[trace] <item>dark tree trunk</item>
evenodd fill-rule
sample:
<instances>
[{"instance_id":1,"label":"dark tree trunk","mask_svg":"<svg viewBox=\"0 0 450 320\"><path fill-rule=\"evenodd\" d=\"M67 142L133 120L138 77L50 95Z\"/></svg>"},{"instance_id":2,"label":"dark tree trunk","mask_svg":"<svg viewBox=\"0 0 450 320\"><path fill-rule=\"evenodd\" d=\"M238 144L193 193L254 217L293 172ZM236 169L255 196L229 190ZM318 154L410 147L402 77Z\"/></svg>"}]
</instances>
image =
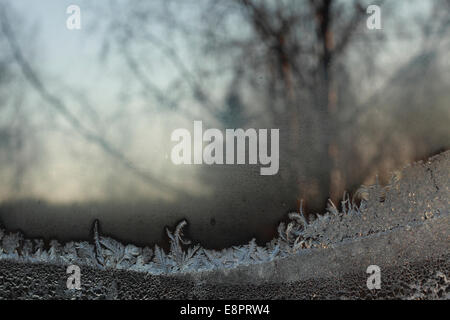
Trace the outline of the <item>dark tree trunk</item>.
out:
<instances>
[{"instance_id":1,"label":"dark tree trunk","mask_svg":"<svg viewBox=\"0 0 450 320\"><path fill-rule=\"evenodd\" d=\"M319 149L321 154L318 157L318 161L321 161L321 165L315 173L320 193L317 201L313 201L310 205L311 209L321 209L324 205L323 201L324 197L329 197L335 202L340 195L340 188L342 177L337 165L339 153L339 148L337 142L337 121L336 117L337 109L337 92L333 85L333 76L334 50L335 46L333 37L332 24L332 12L334 0L323 0L316 8L317 35L322 51L319 56L318 67L318 89L316 93L318 103L317 107L321 116L322 138L324 145Z\"/></svg>"}]
</instances>

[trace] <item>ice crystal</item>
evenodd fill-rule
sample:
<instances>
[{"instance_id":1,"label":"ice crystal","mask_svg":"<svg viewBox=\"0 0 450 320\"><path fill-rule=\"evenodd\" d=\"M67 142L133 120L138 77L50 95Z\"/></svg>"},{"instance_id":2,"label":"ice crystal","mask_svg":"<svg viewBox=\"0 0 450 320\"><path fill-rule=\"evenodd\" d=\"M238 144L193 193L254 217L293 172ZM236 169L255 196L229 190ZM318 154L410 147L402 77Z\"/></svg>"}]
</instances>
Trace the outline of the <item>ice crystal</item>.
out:
<instances>
[{"instance_id":1,"label":"ice crystal","mask_svg":"<svg viewBox=\"0 0 450 320\"><path fill-rule=\"evenodd\" d=\"M183 238L183 231L187 224L186 220L181 221L173 231L166 229L171 249L167 253L159 246L141 248L130 244L125 245L110 237L102 236L99 227L99 221L95 220L93 224L93 237L92 242L68 242L63 245L55 240L51 241L46 249L43 239L26 239L19 233L9 233L0 228L0 259L9 259L27 262L41 262L66 265L71 264L86 265L99 268L109 268L131 270L156 274L167 274L206 271L217 269L232 268L244 265L268 262L313 248L323 248L348 238L366 236L374 232L387 230L392 219L381 219L377 216L371 216L367 205L368 201L384 202L386 190L377 185L363 190L364 194L359 205L345 193L340 205L341 211L330 200L326 214L306 219L302 211L290 213L288 223L280 223L278 230L278 237L263 246L258 246L254 238L248 244L224 249L220 251L205 249ZM406 218L400 214L396 218L400 224L406 221L413 221L416 217ZM367 198L366 193L371 194L371 199Z\"/></svg>"}]
</instances>

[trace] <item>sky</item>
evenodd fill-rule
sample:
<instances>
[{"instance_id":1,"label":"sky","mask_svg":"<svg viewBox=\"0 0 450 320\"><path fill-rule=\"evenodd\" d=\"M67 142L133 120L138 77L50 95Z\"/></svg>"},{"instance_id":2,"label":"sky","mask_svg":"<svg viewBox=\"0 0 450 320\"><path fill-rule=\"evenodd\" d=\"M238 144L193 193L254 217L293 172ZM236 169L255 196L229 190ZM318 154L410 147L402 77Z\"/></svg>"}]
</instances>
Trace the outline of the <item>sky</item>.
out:
<instances>
[{"instance_id":1,"label":"sky","mask_svg":"<svg viewBox=\"0 0 450 320\"><path fill-rule=\"evenodd\" d=\"M69 16L66 12L67 7L77 2L65 0L44 0L40 1L28 0L14 1L14 5L27 22L27 25L34 25L38 26L39 33L38 38L40 42L40 49L46 51L41 55L46 57L46 69L55 72L59 72L62 70L67 73L76 75L81 78L89 69L88 67L81 69L72 67L75 62L80 59L85 63L89 61L86 58L95 53L98 49L99 45L95 38L90 35L88 29L83 27L79 30L68 30L66 27L66 21ZM89 22L89 13L82 8L82 25Z\"/></svg>"},{"instance_id":2,"label":"sky","mask_svg":"<svg viewBox=\"0 0 450 320\"><path fill-rule=\"evenodd\" d=\"M93 34L89 26L101 21L102 17L98 12L96 13L89 1L59 0L42 0L38 1L32 0L6 0L18 10L28 25L36 26L39 31L37 36L39 43L39 49L47 75L64 76L64 84L82 89L93 83L104 92L117 89L118 84L113 81L115 74L105 75L105 68L99 69L99 54L102 44L98 34ZM397 13L401 16L406 16L427 10L429 1L408 1L402 0ZM77 5L81 7L82 26L81 30L67 30L66 25L67 16L66 9L71 5ZM393 49L389 51L386 61L391 60L396 53L407 54L413 54L410 50L404 51L396 50L394 46L402 44L392 43ZM112 5L113 1L97 0L96 3ZM158 76L163 78L159 81L164 81L164 72L157 72ZM104 99L108 95L102 95ZM105 101L106 104L113 101Z\"/></svg>"},{"instance_id":3,"label":"sky","mask_svg":"<svg viewBox=\"0 0 450 320\"><path fill-rule=\"evenodd\" d=\"M90 7L82 2L62 0L19 0L11 3L24 21L25 29L35 25L38 31L36 37L37 57L26 57L44 80L49 91L55 93L68 89L85 94L94 108L105 116L122 105L116 99L122 83L120 71L113 68L104 67L99 61L99 53L102 42L100 36L91 34L89 26L97 19L101 18L93 15ZM104 195L104 185L94 181L102 176L96 168L101 167L104 157L99 155L99 151L84 141L74 132L69 137L55 130L44 137L47 154L45 163L41 169L32 175L41 183L30 191L36 197L40 197L56 202L68 202L92 199L102 199ZM159 144L149 148L162 134L161 121L154 117L151 127L146 121L135 120L125 125L132 128L134 137L131 153L137 165L148 169L159 170L167 161L167 144ZM81 6L82 24L81 30L67 30L65 21L69 16L66 12L67 6L77 4ZM69 109L77 110L76 101L65 99ZM113 140L121 136L120 128L113 135ZM137 100L135 110L142 107ZM124 128L124 134L129 131L129 128ZM26 48L26 44L21 43L22 48ZM91 186L87 191L86 184ZM170 136L165 131L164 136Z\"/></svg>"},{"instance_id":4,"label":"sky","mask_svg":"<svg viewBox=\"0 0 450 320\"><path fill-rule=\"evenodd\" d=\"M102 44L102 37L92 32L90 26L96 22L101 22L102 17L100 13L92 8L88 1L60 0L20 0L14 1L6 0L14 6L25 22L25 28L35 27L38 31L35 39L37 48L37 61L33 57L29 57L31 62L45 80L50 91L57 92L68 88L86 94L94 108L104 116L121 107L121 102L116 101L117 95L124 83L120 68L105 66L101 63L99 54ZM45 190L50 191L46 195L38 194L57 202L79 200L89 197L101 197L102 189L100 185L86 193L85 184L96 185L91 182L95 169L88 170L88 163L93 161L87 156L85 162L73 158L73 153L78 154L83 152L97 154L84 142L80 142L77 137L68 139L57 133L46 137L47 150L53 155L47 158L45 171L48 185L53 181L53 187L40 187L36 190L41 193ZM122 136L120 129L112 134L113 139L119 139L131 131L133 143L130 147L130 155L139 166L163 174L166 179L179 183L179 172L172 167L168 170L167 164L169 151L167 147L169 133L166 128L172 126L177 122L160 114L153 114L150 122L139 116L139 112L149 107L137 98L127 108L130 113L136 116L138 120L124 121L124 128ZM81 7L81 30L67 30L66 21L69 16L66 12L67 7L75 4ZM404 60L407 54L413 55L413 50L395 50L398 44L394 43L392 49L386 54L386 63L395 63L397 59ZM152 70L151 76L159 85L169 72L161 65ZM406 5L401 8L400 15L408 15L409 10L424 10L424 2L419 1L417 6ZM73 100L67 100L68 107L74 110L78 107ZM193 180L195 169L189 171L186 180ZM60 152L66 149L68 144L76 150L72 152ZM111 1L104 1L99 4L111 4ZM200 186L190 190L203 190ZM60 187L64 180L65 186ZM70 178L77 175L77 179Z\"/></svg>"}]
</instances>

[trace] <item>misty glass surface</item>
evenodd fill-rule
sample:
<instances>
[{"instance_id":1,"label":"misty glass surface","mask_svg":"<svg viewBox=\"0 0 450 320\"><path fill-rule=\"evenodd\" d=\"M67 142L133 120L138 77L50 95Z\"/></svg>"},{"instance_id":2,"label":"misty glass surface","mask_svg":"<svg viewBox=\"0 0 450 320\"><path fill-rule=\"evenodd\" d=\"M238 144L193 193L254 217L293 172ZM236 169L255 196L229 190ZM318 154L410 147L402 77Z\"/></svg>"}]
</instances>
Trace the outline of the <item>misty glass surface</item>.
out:
<instances>
[{"instance_id":1,"label":"misty glass surface","mask_svg":"<svg viewBox=\"0 0 450 320\"><path fill-rule=\"evenodd\" d=\"M207 247L221 247L245 242L254 237L260 242L269 241L275 234L277 225L290 212L302 209L309 214L325 211L328 199L338 204L345 191L352 193L362 184L389 183L390 173L408 164L448 149L450 144L450 2L446 0L387 1L380 5L381 29L375 28L374 12L365 10L377 1L350 0L316 1L222 0L83 1L49 0L1 0L0 8L0 223L10 230L22 230L27 236L62 239L89 239L93 220L100 219L102 232L124 241L147 244L164 241L164 226L173 226L182 219L188 219L188 237ZM279 139L273 144L267 134L268 155L278 147L278 170L271 175L261 175L263 165L258 153L256 164L251 161L253 149L249 137L244 152L245 164L174 164L173 151L178 143L171 138L176 129L186 129L191 135L192 163L194 159L194 121L201 121L202 132L215 128L216 138L223 134L223 158L226 163L226 129L279 131ZM79 6L80 29L77 25L71 5ZM208 144L205 140L199 147L201 156ZM258 134L257 151L261 148L261 138Z\"/></svg>"}]
</instances>

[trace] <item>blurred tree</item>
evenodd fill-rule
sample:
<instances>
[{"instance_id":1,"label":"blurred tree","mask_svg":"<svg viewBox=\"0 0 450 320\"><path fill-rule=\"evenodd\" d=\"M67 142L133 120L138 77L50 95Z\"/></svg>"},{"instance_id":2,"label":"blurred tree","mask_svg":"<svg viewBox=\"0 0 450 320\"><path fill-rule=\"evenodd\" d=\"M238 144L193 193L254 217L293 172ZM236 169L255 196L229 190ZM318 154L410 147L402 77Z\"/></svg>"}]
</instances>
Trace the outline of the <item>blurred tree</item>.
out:
<instances>
[{"instance_id":1,"label":"blurred tree","mask_svg":"<svg viewBox=\"0 0 450 320\"><path fill-rule=\"evenodd\" d=\"M286 1L235 0L231 1L207 1L197 5L202 8L198 18L191 13L188 18L199 22L193 26L178 13L193 3L167 1L164 5L164 23L188 37L192 47L198 45L193 34L200 35L199 55L211 58L215 63L196 64L191 61L186 63L169 40L163 41L152 31L155 15L151 14L151 6L141 2L135 7L124 11L124 16L113 20L108 30L115 29L113 36L120 46L131 69L149 92L157 93L159 101L172 108L177 103L164 101L167 94L158 91L145 74L146 62L134 57L145 43L149 43L169 59L197 102L206 113L203 117L210 115L213 122L229 127L247 126L256 117L247 115L255 101L245 101L245 88L256 90L256 95L262 95L261 106L252 112L261 114L267 125L282 129L281 156L285 178L297 192L297 200L307 199L306 204L313 209L322 208L327 197L337 200L345 189L344 174L340 171L339 132L339 109L346 106L339 102L349 96L349 90L338 83L348 80L348 67L345 63L346 54L361 25L366 23L366 4L363 0L343 1L334 0ZM204 87L210 73L216 73L225 80L224 74L228 74L228 89L224 92L222 100L213 98L214 89ZM217 70L211 72L211 65L219 66L221 61L225 62L224 73ZM382 0L371 4L382 4ZM347 90L340 93L338 88Z\"/></svg>"},{"instance_id":2,"label":"blurred tree","mask_svg":"<svg viewBox=\"0 0 450 320\"><path fill-rule=\"evenodd\" d=\"M5 38L0 37L0 161L1 165L0 170L0 178L4 184L0 186L0 198L4 198L8 194L13 194L17 196L27 188L24 182L24 178L29 171L39 162L41 153L39 151L40 145L34 135L35 127L32 116L26 106L28 95L24 92L23 87L26 83L25 79L18 72L14 65L14 58L7 49L8 45ZM34 42L29 39L30 36L22 28L18 28L22 38L29 40L27 50L32 51ZM10 13L17 21L21 21L21 17L14 12Z\"/></svg>"},{"instance_id":3,"label":"blurred tree","mask_svg":"<svg viewBox=\"0 0 450 320\"><path fill-rule=\"evenodd\" d=\"M449 0L441 0L431 3L434 20L403 20L388 35L402 40L406 26L413 24L424 30L423 50L413 57L377 92L367 98L361 97L361 81L370 87L376 76L364 77L364 74L380 74L378 54L388 47L387 33L382 31L370 31L366 29L366 8L370 5L383 5L384 1L342 0L282 0L183 1L173 0L159 3L139 1L132 7L123 4L121 17L113 14L105 29L105 44L113 43L122 54L130 69L148 94L163 106L175 110L189 119L201 118L212 125L234 127L257 125L281 128L281 173L300 204L302 199L310 210L321 210L329 197L336 202L346 189L364 181L368 172L376 171L386 153L375 154L364 163L354 141L364 131L359 122L367 111L377 104L388 88L396 83L395 78L405 79L410 73L405 72L419 57L439 49L436 43L448 31L448 15L438 14L448 8ZM142 52L158 52L172 67L173 82L164 88L155 84L149 74L154 57L147 58ZM383 10L383 22L400 16L395 14L396 4ZM188 101L195 103L197 108L184 108ZM396 149L394 142L390 145L389 154ZM395 91L403 91L398 84Z\"/></svg>"},{"instance_id":4,"label":"blurred tree","mask_svg":"<svg viewBox=\"0 0 450 320\"><path fill-rule=\"evenodd\" d=\"M444 37L448 37L449 23L449 0L437 0L432 3L431 20L423 15L420 21L408 20L422 29L424 42L421 51L404 64L381 89L366 99L367 91L361 90L363 81L369 88L376 77L363 74L380 74L377 54L387 48L386 32L369 32L365 27L367 5L382 5L385 1L343 0L222 0L194 0L135 1L131 7L128 1L117 1L114 6L97 3L103 19L98 22L104 37L102 61L106 61L113 47L128 69L124 82L129 82L131 76L142 87L141 94L148 100L189 120L200 119L209 126L235 127L256 126L281 128L280 174L294 193L293 198L303 202L312 210L321 210L329 196L334 202L341 197L344 190L364 180L371 170L376 169L386 152L372 153L369 157L366 149L362 153L351 140L363 135L368 126L362 128L361 119L388 94L390 88L396 93L406 88L401 82L411 76L411 66L416 66L419 57L433 57ZM169 191L175 191L171 185L140 169L117 146L113 145L93 123L89 125L70 109L61 96L51 91L24 55L9 23L5 9L0 7L0 19L4 38L24 76L41 97L59 114L63 116L85 140L98 146L101 150L148 183L160 186ZM380 132L378 124L390 121L385 118L378 121L369 139L377 140L375 147L394 153L397 145L385 143L386 131ZM418 78L434 63L427 63L412 75L414 82L419 83ZM163 77L153 73L155 65L160 65L162 60L166 61ZM391 4L390 10L383 10L384 22L391 16L397 4ZM402 26L390 31L390 35L401 39ZM398 110L404 111L405 97L401 97ZM87 114L91 114L88 102L83 104ZM445 130L441 135L445 141Z\"/></svg>"}]
</instances>

